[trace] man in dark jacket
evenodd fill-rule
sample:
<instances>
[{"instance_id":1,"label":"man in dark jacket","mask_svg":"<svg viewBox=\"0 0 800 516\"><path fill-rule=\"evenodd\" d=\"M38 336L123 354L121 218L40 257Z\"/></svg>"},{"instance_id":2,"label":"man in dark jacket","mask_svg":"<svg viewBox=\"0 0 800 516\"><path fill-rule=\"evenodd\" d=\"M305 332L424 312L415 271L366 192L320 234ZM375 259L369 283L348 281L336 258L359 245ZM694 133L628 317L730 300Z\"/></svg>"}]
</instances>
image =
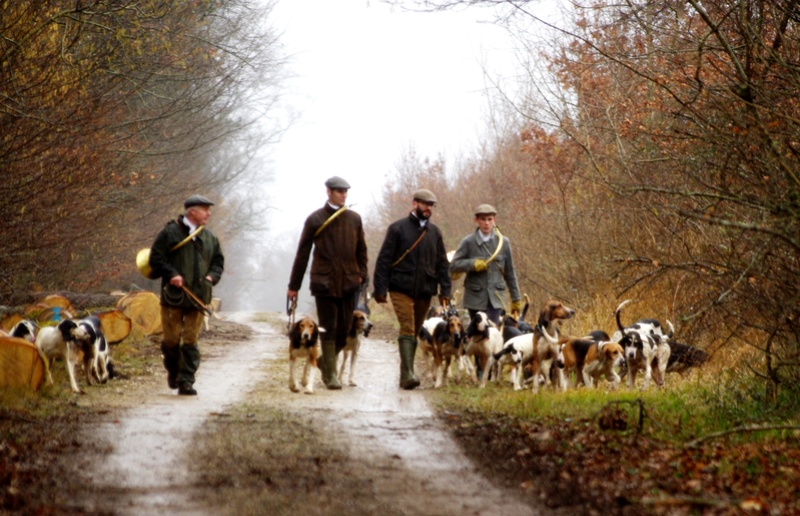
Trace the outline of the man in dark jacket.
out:
<instances>
[{"instance_id":1,"label":"man in dark jacket","mask_svg":"<svg viewBox=\"0 0 800 516\"><path fill-rule=\"evenodd\" d=\"M398 220L389 226L376 263L374 275L374 299L379 303L387 303L387 291L391 296L392 304L400 326L398 341L401 361L400 374L400 387L408 390L416 388L420 383L413 371L417 342L416 336L424 321L431 303L431 297L439 293L440 300L444 305L451 296L451 281L448 262L441 232L429 219L436 202L436 196L429 190L421 189L413 194L413 209L408 217Z\"/></svg>"},{"instance_id":2,"label":"man in dark jacket","mask_svg":"<svg viewBox=\"0 0 800 516\"><path fill-rule=\"evenodd\" d=\"M197 395L193 387L196 372L200 363L200 354L197 344L205 313L205 307L212 299L212 287L219 282L224 268L224 259L217 236L204 227L210 217L210 208L214 203L202 195L192 195L184 201L185 212L175 220L169 221L157 236L151 248L149 263L155 276L162 278L161 295L161 316L164 335L162 344L163 362L168 374L168 384L171 389L178 389L179 395Z\"/></svg>"},{"instance_id":3,"label":"man in dark jacket","mask_svg":"<svg viewBox=\"0 0 800 516\"><path fill-rule=\"evenodd\" d=\"M337 376L337 354L344 348L355 305L357 291L368 275L367 264L367 248L360 214L347 209L345 203L350 185L343 178L335 176L326 181L328 200L324 207L314 212L306 219L297 250L287 291L288 299L296 301L313 247L313 258L310 274L310 290L315 299L319 325L326 330L320 335L323 357L321 366L323 381L328 389L337 390L343 388Z\"/></svg>"}]
</instances>

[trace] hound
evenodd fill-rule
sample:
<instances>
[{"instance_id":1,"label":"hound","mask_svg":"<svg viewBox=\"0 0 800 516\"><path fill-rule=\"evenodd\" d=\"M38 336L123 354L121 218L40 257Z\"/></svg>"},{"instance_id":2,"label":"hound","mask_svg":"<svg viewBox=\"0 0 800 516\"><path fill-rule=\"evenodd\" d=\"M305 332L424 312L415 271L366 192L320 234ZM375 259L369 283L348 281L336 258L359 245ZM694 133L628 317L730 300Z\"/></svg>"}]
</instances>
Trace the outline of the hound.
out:
<instances>
[{"instance_id":1,"label":"hound","mask_svg":"<svg viewBox=\"0 0 800 516\"><path fill-rule=\"evenodd\" d=\"M51 371L56 358L62 358L65 362L70 382L71 390L76 393L82 393L77 384L74 370L80 353L82 355L87 374L87 383L92 384L91 366L94 355L93 341L91 342L85 328L80 326L70 319L62 320L57 326L43 328L38 332L35 342L37 348L46 365L46 374L48 383L54 384Z\"/></svg>"},{"instance_id":2,"label":"hound","mask_svg":"<svg viewBox=\"0 0 800 516\"><path fill-rule=\"evenodd\" d=\"M350 368L348 380L348 385L352 386L356 386L355 377L355 370L358 355L363 338L368 338L373 325L369 320L365 312L358 309L354 311L345 345L342 352L342 361L338 375L341 380L344 380L344 373L349 356L350 359Z\"/></svg>"},{"instance_id":3,"label":"hound","mask_svg":"<svg viewBox=\"0 0 800 516\"><path fill-rule=\"evenodd\" d=\"M575 371L577 383L589 386L592 384L587 382L584 369L587 362L597 361L598 351L598 344L609 340L608 335L601 330L596 330L581 338L561 337L555 343L548 333L543 334L550 344L557 344L559 351L556 361L557 367L563 371L564 384L561 385L562 390L566 390L569 382L569 372ZM624 355L621 351L620 356L624 363Z\"/></svg>"},{"instance_id":4,"label":"hound","mask_svg":"<svg viewBox=\"0 0 800 516\"><path fill-rule=\"evenodd\" d=\"M456 310L448 310L443 316L430 318L425 321L417 336L419 346L427 356L431 356L433 362L429 364L429 371L434 382L434 389L448 384L448 378L451 361L458 358L461 354L464 335L462 322Z\"/></svg>"},{"instance_id":5,"label":"hound","mask_svg":"<svg viewBox=\"0 0 800 516\"><path fill-rule=\"evenodd\" d=\"M489 319L485 312L479 311L471 319L466 332L467 338L467 343L465 349L465 355L468 357L474 357L477 363L478 373L472 371L473 381L479 384L481 388L485 387L488 377L490 373L489 369L494 365L493 355L501 350L503 346L503 341L501 332Z\"/></svg>"},{"instance_id":6,"label":"hound","mask_svg":"<svg viewBox=\"0 0 800 516\"><path fill-rule=\"evenodd\" d=\"M321 355L321 347L319 341L319 334L322 330L311 317L304 317L292 324L289 333L289 348L290 364L289 387L292 392L299 392L300 388L295 377L295 371L297 359L306 358L302 379L305 394L313 394L318 359Z\"/></svg>"},{"instance_id":7,"label":"hound","mask_svg":"<svg viewBox=\"0 0 800 516\"><path fill-rule=\"evenodd\" d=\"M617 372L625 361L623 348L620 344L609 341L602 342L594 342L590 348L582 368L582 376L584 383L587 387L592 387L598 379L605 377L612 385L611 389L615 389L619 386L621 379Z\"/></svg>"},{"instance_id":8,"label":"hound","mask_svg":"<svg viewBox=\"0 0 800 516\"><path fill-rule=\"evenodd\" d=\"M615 318L619 329L611 339L624 347L627 367L628 387L634 389L637 372L644 369L645 373L643 388L647 389L652 378L658 386L663 386L664 378L670 355L669 341L675 332L671 322L667 321L671 331L665 335L659 321L655 319L643 319L626 328L621 323L620 316L622 308L631 301L626 299L615 310ZM654 372L653 368L654 364L656 368Z\"/></svg>"},{"instance_id":9,"label":"hound","mask_svg":"<svg viewBox=\"0 0 800 516\"><path fill-rule=\"evenodd\" d=\"M21 320L14 325L9 334L9 336L26 340L31 343L35 343L38 327L35 323L29 320Z\"/></svg>"}]
</instances>

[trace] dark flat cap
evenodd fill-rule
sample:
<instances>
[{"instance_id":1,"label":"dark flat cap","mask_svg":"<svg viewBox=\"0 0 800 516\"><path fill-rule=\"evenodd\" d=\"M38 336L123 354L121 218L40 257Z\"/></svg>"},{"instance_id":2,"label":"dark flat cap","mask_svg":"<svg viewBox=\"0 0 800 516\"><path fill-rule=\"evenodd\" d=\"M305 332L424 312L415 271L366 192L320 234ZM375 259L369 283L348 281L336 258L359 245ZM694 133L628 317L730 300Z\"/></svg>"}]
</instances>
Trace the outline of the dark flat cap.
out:
<instances>
[{"instance_id":1,"label":"dark flat cap","mask_svg":"<svg viewBox=\"0 0 800 516\"><path fill-rule=\"evenodd\" d=\"M184 202L184 208L187 209L194 206L213 206L215 203L203 196L198 194L196 194L187 198Z\"/></svg>"},{"instance_id":2,"label":"dark flat cap","mask_svg":"<svg viewBox=\"0 0 800 516\"><path fill-rule=\"evenodd\" d=\"M486 204L481 204L475 208L474 214L477 215L485 214L496 215L497 213L496 209L492 205Z\"/></svg>"},{"instance_id":3,"label":"dark flat cap","mask_svg":"<svg viewBox=\"0 0 800 516\"><path fill-rule=\"evenodd\" d=\"M430 190L424 189L420 189L415 191L413 195L413 200L421 201L431 203L436 203L437 199L435 195Z\"/></svg>"},{"instance_id":4,"label":"dark flat cap","mask_svg":"<svg viewBox=\"0 0 800 516\"><path fill-rule=\"evenodd\" d=\"M333 176L326 181L325 184L326 187L332 189L350 189L351 187L349 183L344 179L338 176Z\"/></svg>"}]
</instances>

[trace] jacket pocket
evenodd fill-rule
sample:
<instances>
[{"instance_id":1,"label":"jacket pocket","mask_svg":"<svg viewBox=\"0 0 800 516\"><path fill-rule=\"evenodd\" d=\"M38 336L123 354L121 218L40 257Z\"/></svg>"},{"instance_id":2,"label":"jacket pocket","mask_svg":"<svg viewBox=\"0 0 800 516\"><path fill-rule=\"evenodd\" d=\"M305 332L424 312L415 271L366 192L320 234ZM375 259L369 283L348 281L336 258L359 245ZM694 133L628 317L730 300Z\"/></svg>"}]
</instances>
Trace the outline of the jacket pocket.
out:
<instances>
[{"instance_id":1,"label":"jacket pocket","mask_svg":"<svg viewBox=\"0 0 800 516\"><path fill-rule=\"evenodd\" d=\"M331 286L333 273L333 267L327 264L317 267L313 267L310 276L310 288L311 292L325 292L329 291Z\"/></svg>"}]
</instances>

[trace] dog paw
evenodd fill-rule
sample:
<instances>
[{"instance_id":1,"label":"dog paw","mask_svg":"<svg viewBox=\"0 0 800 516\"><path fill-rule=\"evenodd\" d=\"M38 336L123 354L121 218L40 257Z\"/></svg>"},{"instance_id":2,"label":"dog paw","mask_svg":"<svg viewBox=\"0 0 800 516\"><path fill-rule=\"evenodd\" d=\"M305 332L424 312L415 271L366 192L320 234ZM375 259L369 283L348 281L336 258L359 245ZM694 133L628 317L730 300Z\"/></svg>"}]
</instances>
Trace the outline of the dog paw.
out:
<instances>
[{"instance_id":1,"label":"dog paw","mask_svg":"<svg viewBox=\"0 0 800 516\"><path fill-rule=\"evenodd\" d=\"M314 392L313 388L307 388L304 390L304 394L310 395L314 394Z\"/></svg>"},{"instance_id":2,"label":"dog paw","mask_svg":"<svg viewBox=\"0 0 800 516\"><path fill-rule=\"evenodd\" d=\"M296 393L300 391L300 389L298 385L290 385L289 387L291 391Z\"/></svg>"}]
</instances>

